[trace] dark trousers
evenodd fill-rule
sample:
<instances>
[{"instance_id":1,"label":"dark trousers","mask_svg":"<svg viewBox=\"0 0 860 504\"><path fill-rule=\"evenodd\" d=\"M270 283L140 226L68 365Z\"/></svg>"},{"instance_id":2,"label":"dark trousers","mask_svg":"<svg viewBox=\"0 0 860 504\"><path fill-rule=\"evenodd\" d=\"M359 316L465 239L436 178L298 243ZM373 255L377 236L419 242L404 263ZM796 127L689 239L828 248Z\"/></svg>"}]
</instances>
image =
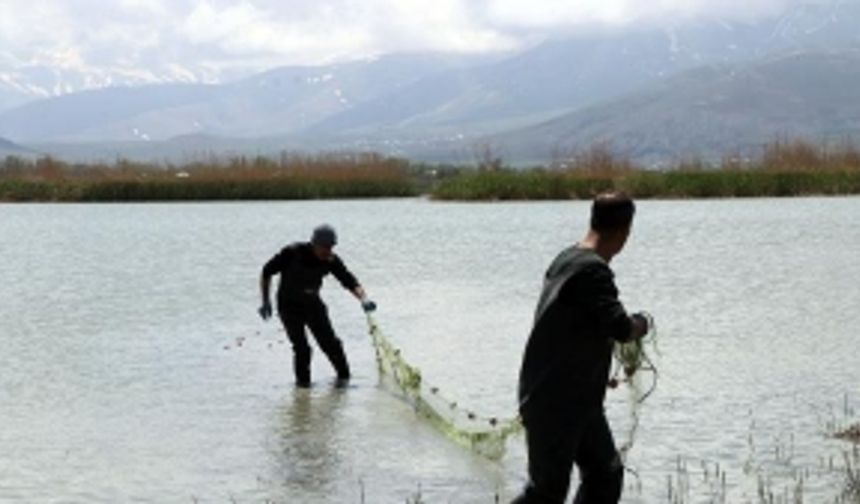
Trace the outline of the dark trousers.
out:
<instances>
[{"instance_id":1,"label":"dark trousers","mask_svg":"<svg viewBox=\"0 0 860 504\"><path fill-rule=\"evenodd\" d=\"M616 504L620 499L623 482L623 467L604 413L601 409L587 418L571 422L566 426L549 426L557 422L542 422L540 418L524 419L528 452L528 464L529 482L521 495L514 500L512 504L552 503L559 504L564 502L568 493L573 463L579 468L581 479L573 504Z\"/></svg>"},{"instance_id":2,"label":"dark trousers","mask_svg":"<svg viewBox=\"0 0 860 504\"><path fill-rule=\"evenodd\" d=\"M294 358L293 360L295 377L298 383L306 384L310 383L311 373L310 367L312 350L308 342L306 327L310 329L319 347L327 357L337 373L338 379L350 379L350 371L346 356L341 342L337 337L329 319L326 305L317 297L300 302L279 304L279 313L292 346Z\"/></svg>"}]
</instances>

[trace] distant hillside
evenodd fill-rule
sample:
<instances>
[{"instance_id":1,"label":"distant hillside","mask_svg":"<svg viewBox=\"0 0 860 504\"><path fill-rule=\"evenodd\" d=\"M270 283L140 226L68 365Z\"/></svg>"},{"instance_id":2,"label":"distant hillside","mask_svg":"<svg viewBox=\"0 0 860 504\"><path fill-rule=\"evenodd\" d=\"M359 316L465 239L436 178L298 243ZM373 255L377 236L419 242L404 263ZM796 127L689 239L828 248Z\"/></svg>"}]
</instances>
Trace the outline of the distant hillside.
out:
<instances>
[{"instance_id":1,"label":"distant hillside","mask_svg":"<svg viewBox=\"0 0 860 504\"><path fill-rule=\"evenodd\" d=\"M71 94L30 103L0 114L0 134L20 142L155 141L185 135L207 135L248 137L292 133L359 103L409 84L428 75L478 61L485 61L487 57L407 54L383 57L375 60L316 67L284 67L231 83L222 85L172 84L108 88Z\"/></svg>"},{"instance_id":2,"label":"distant hillside","mask_svg":"<svg viewBox=\"0 0 860 504\"><path fill-rule=\"evenodd\" d=\"M599 143L608 144L616 151L643 163L663 163L691 157L717 159L729 153L756 154L761 146L780 138L831 141L860 140L860 50L797 52L744 64L706 66L681 73L644 89L536 124L488 136L469 135L458 136L431 135L415 137L295 135L244 138L197 135L179 136L165 141L32 144L35 149L78 160L96 159L111 160L120 157L157 161L203 159L210 156L272 154L286 150L310 153L320 150L374 151L426 161L473 163L481 156L483 147L490 146L491 154L513 164L545 163Z\"/></svg>"},{"instance_id":3,"label":"distant hillside","mask_svg":"<svg viewBox=\"0 0 860 504\"><path fill-rule=\"evenodd\" d=\"M0 138L0 158L8 156L29 156L33 154L33 151L19 145L3 138Z\"/></svg>"},{"instance_id":4,"label":"distant hillside","mask_svg":"<svg viewBox=\"0 0 860 504\"><path fill-rule=\"evenodd\" d=\"M661 27L597 29L566 38L549 39L515 54L483 56L430 53L392 54L375 59L312 67L283 67L237 81L216 85L188 84L158 84L93 90L40 100L0 113L0 135L18 142L149 142L189 135L204 135L225 138L302 137L336 147L345 137L360 143L441 141L475 137L533 124L635 91L678 73L698 66L753 61L774 53L797 49L845 48L860 43L856 22L860 17L860 3L836 0L799 2L778 16L749 23L716 21L667 24ZM56 82L36 79L45 72L4 72L0 68L0 103L13 104L27 88L45 91L51 82L74 89L81 76Z\"/></svg>"},{"instance_id":5,"label":"distant hillside","mask_svg":"<svg viewBox=\"0 0 860 504\"><path fill-rule=\"evenodd\" d=\"M34 101L38 98L21 90L15 89L0 81L0 113L22 105L30 101Z\"/></svg>"},{"instance_id":6,"label":"distant hillside","mask_svg":"<svg viewBox=\"0 0 860 504\"><path fill-rule=\"evenodd\" d=\"M225 84L165 84L97 89L31 102L0 113L0 136L44 152L80 160L125 157L150 160L179 160L214 154L266 154L283 150L368 150L432 161L472 162L483 144L500 145L499 155L512 160L545 160L553 153L604 139L645 160L692 154L710 155L772 139L774 135L828 137L852 133L854 104L833 101L857 87L850 66L858 67L851 48L860 47L860 2L814 0L794 3L779 16L747 22L670 22L661 27L605 28L542 41L515 54L475 55L407 53L323 66L283 67ZM32 74L0 72L0 107L21 99L20 93L32 87ZM805 82L821 73L823 82ZM50 79L36 87L44 92ZM81 75L62 85L80 82Z\"/></svg>"},{"instance_id":7,"label":"distant hillside","mask_svg":"<svg viewBox=\"0 0 860 504\"><path fill-rule=\"evenodd\" d=\"M519 161L545 161L556 155L580 150L596 143L609 143L616 150L637 160L654 162L691 156L718 157L731 152L752 152L763 144L778 138L799 138L837 141L860 138L860 49L828 52L797 53L745 65L704 67L681 74L647 90L568 114L538 125L520 129L487 139L493 145L505 146L500 155Z\"/></svg>"},{"instance_id":8,"label":"distant hillside","mask_svg":"<svg viewBox=\"0 0 860 504\"><path fill-rule=\"evenodd\" d=\"M317 124L312 130L319 134L353 134L392 138L425 135L470 135L503 130L540 121L631 92L680 72L705 65L738 63L792 50L817 50L860 46L860 33L855 22L860 18L860 2L822 1L808 4L799 3L779 16L750 23L715 21L686 24L668 24L664 27L645 29L605 29L561 39L551 39L511 57L494 63L430 76L395 92L351 107Z\"/></svg>"},{"instance_id":9,"label":"distant hillside","mask_svg":"<svg viewBox=\"0 0 860 504\"><path fill-rule=\"evenodd\" d=\"M138 117L154 111L160 111L204 101L212 97L217 88L212 86L189 84L166 84L137 87L116 87L71 94L30 103L0 114L0 134L22 142L51 138L73 138L83 135L88 131L123 122L130 117ZM115 136L122 138L142 140L150 139L147 132L133 126Z\"/></svg>"}]
</instances>

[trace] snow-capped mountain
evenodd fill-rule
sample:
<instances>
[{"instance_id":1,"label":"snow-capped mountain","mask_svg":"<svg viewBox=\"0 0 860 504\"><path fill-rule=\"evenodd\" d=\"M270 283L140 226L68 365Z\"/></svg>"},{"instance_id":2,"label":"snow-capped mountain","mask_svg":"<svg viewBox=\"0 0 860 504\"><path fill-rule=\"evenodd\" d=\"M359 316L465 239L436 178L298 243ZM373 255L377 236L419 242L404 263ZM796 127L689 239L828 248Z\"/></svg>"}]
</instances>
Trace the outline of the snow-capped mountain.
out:
<instances>
[{"instance_id":1,"label":"snow-capped mountain","mask_svg":"<svg viewBox=\"0 0 860 504\"><path fill-rule=\"evenodd\" d=\"M714 20L689 22L666 20L659 26L603 29L564 38L551 38L515 54L484 57L435 54L394 54L376 59L314 67L286 67L227 82L203 84L215 78L200 71L163 69L163 73L123 74L130 86L102 88L113 75L78 74L71 80L62 72L43 75L15 74L15 79L0 77L0 90L11 86L19 93L47 93L53 96L0 113L0 134L17 142L150 142L180 137L218 137L222 143L231 138L289 138L292 144L320 146L375 145L388 141L401 147L405 142L472 141L485 135L533 125L625 96L697 67L712 67L730 73L736 64L763 60L784 53L860 48L860 2L834 1L798 5L775 17L753 21ZM62 95L77 86L92 90Z\"/></svg>"},{"instance_id":2,"label":"snow-capped mountain","mask_svg":"<svg viewBox=\"0 0 860 504\"><path fill-rule=\"evenodd\" d=\"M236 74L205 67L187 67L176 64L165 64L151 69L139 67L121 66L102 68L80 64L72 65L50 66L43 64L22 63L7 54L0 53L0 111L7 110L32 101L57 97L74 93L116 87L132 87L162 84L190 83L211 84L234 78Z\"/></svg>"},{"instance_id":3,"label":"snow-capped mountain","mask_svg":"<svg viewBox=\"0 0 860 504\"><path fill-rule=\"evenodd\" d=\"M117 86L74 93L32 102L0 114L0 131L16 141L61 140L65 141L134 140L159 140L181 135L207 134L212 135L255 136L301 131L325 118L348 109L354 105L390 93L415 81L448 69L474 65L476 61L486 61L485 57L450 56L441 54L387 55L379 59L316 67L284 67L225 84L155 84L133 87Z\"/></svg>"},{"instance_id":4,"label":"snow-capped mountain","mask_svg":"<svg viewBox=\"0 0 860 504\"><path fill-rule=\"evenodd\" d=\"M678 59L706 62L717 60L733 61L746 51L747 56L760 55L789 46L828 46L849 41L860 42L860 4L853 0L828 0L796 5L777 17L748 23L733 21L706 21L692 25L676 26L672 20L665 20L659 30L665 35L670 53ZM21 61L0 49L0 111L34 100L59 96L76 92L115 86L135 86L168 83L203 83L210 84L228 82L254 73L246 69L232 69L175 62L159 63L154 66L138 64L128 61L108 67L99 67L79 62L66 62L52 66ZM628 47L635 47L641 34L631 38ZM579 37L585 47L589 37ZM661 71L673 70L671 64ZM596 36L598 44L603 36Z\"/></svg>"}]
</instances>

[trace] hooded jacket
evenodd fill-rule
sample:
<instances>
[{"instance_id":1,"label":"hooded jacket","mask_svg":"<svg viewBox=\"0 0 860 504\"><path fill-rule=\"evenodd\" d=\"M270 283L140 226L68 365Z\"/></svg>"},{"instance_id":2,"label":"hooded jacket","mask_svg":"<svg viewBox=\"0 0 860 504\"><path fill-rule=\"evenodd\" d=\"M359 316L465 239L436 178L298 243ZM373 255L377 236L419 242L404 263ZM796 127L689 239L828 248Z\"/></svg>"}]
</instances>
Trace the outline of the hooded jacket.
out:
<instances>
[{"instance_id":1,"label":"hooded jacket","mask_svg":"<svg viewBox=\"0 0 860 504\"><path fill-rule=\"evenodd\" d=\"M521 415L526 422L543 417L562 421L601 410L605 396L610 370L614 341L628 341L631 336L631 320L619 299L613 273L608 264L595 251L574 245L562 251L553 261L546 272L542 291L537 306L533 327L527 341L519 377L519 398Z\"/></svg>"}]
</instances>

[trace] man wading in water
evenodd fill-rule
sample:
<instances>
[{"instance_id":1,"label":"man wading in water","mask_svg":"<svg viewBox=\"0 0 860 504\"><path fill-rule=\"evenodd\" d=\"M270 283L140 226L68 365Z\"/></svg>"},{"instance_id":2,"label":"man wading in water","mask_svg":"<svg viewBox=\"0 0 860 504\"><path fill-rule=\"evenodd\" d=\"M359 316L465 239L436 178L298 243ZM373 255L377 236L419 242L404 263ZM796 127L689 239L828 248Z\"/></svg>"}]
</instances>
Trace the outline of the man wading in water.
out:
<instances>
[{"instance_id":1,"label":"man wading in water","mask_svg":"<svg viewBox=\"0 0 860 504\"><path fill-rule=\"evenodd\" d=\"M270 286L271 276L281 274L277 295L278 312L291 343L294 355L294 370L297 387L311 387L311 348L308 343L305 326L310 329L320 348L326 355L337 372L337 385L344 386L350 378L350 369L341 341L337 338L328 316L326 307L319 295L323 277L330 273L361 302L362 308L367 312L375 310L375 304L369 300L355 277L332 250L337 242L335 230L331 226L322 225L314 229L310 242L294 243L284 248L264 265L260 280L262 303L258 313L265 321L271 317Z\"/></svg>"},{"instance_id":2,"label":"man wading in water","mask_svg":"<svg viewBox=\"0 0 860 504\"><path fill-rule=\"evenodd\" d=\"M647 320L640 314L628 315L620 302L609 263L623 248L629 235L635 208L633 201L622 193L605 193L596 197L592 204L590 229L582 241L562 251L547 270L532 329L526 346L519 379L520 412L526 432L529 481L523 492L513 503L563 503L567 496L573 463L578 466L582 478L573 504L618 503L623 481L623 468L603 408L612 359L613 342L641 338L648 330Z\"/></svg>"}]
</instances>

